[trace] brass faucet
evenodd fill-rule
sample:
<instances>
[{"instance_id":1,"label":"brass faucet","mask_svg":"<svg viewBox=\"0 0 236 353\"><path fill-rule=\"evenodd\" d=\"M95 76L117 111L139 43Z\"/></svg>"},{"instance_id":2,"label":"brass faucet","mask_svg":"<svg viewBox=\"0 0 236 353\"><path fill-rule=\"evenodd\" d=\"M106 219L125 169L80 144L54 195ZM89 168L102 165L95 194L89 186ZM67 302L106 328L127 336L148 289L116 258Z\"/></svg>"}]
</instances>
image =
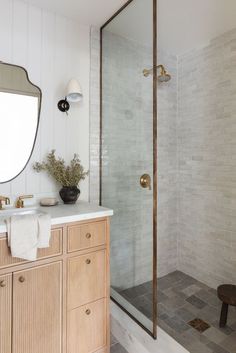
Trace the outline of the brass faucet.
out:
<instances>
[{"instance_id":1,"label":"brass faucet","mask_svg":"<svg viewBox=\"0 0 236 353\"><path fill-rule=\"evenodd\" d=\"M2 204L4 201L6 205L10 205L10 199L8 197L0 196L0 210L3 210L3 206Z\"/></svg>"},{"instance_id":2,"label":"brass faucet","mask_svg":"<svg viewBox=\"0 0 236 353\"><path fill-rule=\"evenodd\" d=\"M16 208L24 208L24 199L33 198L33 195L21 195L23 196L19 196L16 201Z\"/></svg>"}]
</instances>

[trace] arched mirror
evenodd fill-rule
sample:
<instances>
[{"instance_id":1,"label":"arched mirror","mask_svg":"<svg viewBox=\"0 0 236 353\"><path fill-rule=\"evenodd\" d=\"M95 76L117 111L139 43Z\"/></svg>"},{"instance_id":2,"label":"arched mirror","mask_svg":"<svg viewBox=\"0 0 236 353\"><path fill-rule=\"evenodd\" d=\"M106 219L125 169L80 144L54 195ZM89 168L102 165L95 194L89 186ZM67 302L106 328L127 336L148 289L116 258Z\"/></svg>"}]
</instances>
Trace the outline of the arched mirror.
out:
<instances>
[{"instance_id":1,"label":"arched mirror","mask_svg":"<svg viewBox=\"0 0 236 353\"><path fill-rule=\"evenodd\" d=\"M30 82L27 71L21 67L0 62L0 129L1 133L0 138L0 183L5 183L17 177L25 168L32 154L37 134L40 113L41 101L41 90L35 85Z\"/></svg>"}]
</instances>

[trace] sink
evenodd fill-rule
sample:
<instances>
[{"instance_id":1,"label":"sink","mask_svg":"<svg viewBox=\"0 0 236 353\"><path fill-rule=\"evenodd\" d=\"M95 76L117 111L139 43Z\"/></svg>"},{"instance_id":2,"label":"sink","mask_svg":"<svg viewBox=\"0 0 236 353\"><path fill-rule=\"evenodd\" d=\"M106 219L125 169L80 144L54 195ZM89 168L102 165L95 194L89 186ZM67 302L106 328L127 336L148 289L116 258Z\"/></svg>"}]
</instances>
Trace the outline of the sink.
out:
<instances>
[{"instance_id":1,"label":"sink","mask_svg":"<svg viewBox=\"0 0 236 353\"><path fill-rule=\"evenodd\" d=\"M42 215L46 215L47 213L39 207L35 206L32 207L28 206L30 207L20 208L21 209L11 207L0 211L0 237L7 231L6 226L6 222L11 216L23 217L29 215L38 215L38 216Z\"/></svg>"},{"instance_id":2,"label":"sink","mask_svg":"<svg viewBox=\"0 0 236 353\"><path fill-rule=\"evenodd\" d=\"M0 217L9 218L7 217L15 216L32 215L41 215L46 214L38 207L25 207L27 208L19 209L14 208L3 210L0 213Z\"/></svg>"},{"instance_id":3,"label":"sink","mask_svg":"<svg viewBox=\"0 0 236 353\"><path fill-rule=\"evenodd\" d=\"M46 213L38 209L33 209L31 210L23 210L19 212L14 212L11 214L15 216L16 215L41 215Z\"/></svg>"}]
</instances>

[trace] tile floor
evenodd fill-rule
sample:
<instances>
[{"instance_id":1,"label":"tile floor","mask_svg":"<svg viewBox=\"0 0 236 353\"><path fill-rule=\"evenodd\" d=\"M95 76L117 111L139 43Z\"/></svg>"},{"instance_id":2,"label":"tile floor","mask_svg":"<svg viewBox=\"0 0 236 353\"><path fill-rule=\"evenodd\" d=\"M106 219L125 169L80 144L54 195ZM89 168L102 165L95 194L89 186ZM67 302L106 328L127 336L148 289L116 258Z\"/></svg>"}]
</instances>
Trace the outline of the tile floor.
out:
<instances>
[{"instance_id":1,"label":"tile floor","mask_svg":"<svg viewBox=\"0 0 236 353\"><path fill-rule=\"evenodd\" d=\"M219 320L221 307L221 303L217 296L216 290L209 287L189 276L179 271L176 271L158 279L158 325L183 346L192 353L236 353L236 307L229 307L228 323L226 327L222 329L219 328ZM138 286L124 290L120 294L141 311L145 315L150 318L152 317L152 283L148 282ZM124 352L118 348L117 351L115 346L111 353Z\"/></svg>"}]
</instances>

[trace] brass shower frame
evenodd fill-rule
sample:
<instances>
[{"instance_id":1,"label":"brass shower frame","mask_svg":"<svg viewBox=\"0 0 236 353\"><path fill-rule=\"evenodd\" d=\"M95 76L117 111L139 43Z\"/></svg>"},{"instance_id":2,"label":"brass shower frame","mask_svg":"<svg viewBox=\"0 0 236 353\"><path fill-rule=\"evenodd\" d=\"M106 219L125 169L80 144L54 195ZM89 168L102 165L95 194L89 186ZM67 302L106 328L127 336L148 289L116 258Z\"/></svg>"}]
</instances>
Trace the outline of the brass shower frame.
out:
<instances>
[{"instance_id":1,"label":"brass shower frame","mask_svg":"<svg viewBox=\"0 0 236 353\"><path fill-rule=\"evenodd\" d=\"M140 326L155 339L157 338L157 227L158 193L157 166L158 162L157 158L158 154L157 147L157 118L158 120L157 111L157 63L157 0L153 0L153 68L151 69L153 72L153 262L152 266L153 268L153 288L152 292L153 296L153 331L151 332L119 303L115 299L111 297L114 302L130 317ZM102 113L103 115L102 102L103 98L102 93L103 84L102 65L102 54L103 56L102 47L103 42L102 33L103 29L134 0L128 0L100 29L100 125L99 148L99 204L102 205L102 136L103 128ZM162 64L159 66L165 68Z\"/></svg>"}]
</instances>

